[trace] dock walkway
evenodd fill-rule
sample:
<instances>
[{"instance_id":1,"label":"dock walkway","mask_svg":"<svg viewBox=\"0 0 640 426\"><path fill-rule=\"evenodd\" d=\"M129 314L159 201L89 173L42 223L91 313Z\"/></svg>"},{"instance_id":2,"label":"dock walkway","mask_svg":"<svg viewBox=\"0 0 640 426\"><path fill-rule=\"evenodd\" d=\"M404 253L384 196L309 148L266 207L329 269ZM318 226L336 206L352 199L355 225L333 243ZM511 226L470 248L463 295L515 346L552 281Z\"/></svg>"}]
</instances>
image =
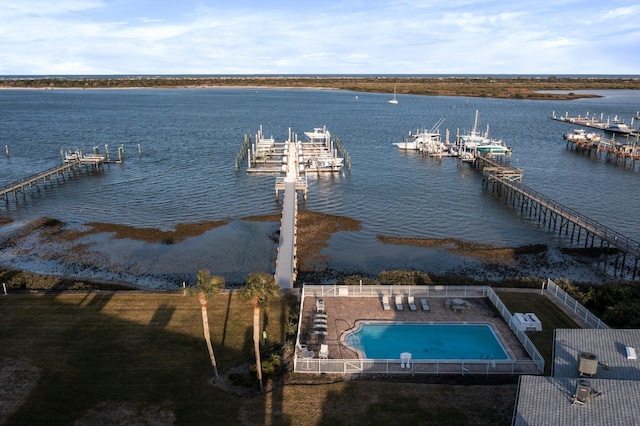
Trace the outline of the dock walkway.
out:
<instances>
[{"instance_id":1,"label":"dock walkway","mask_svg":"<svg viewBox=\"0 0 640 426\"><path fill-rule=\"evenodd\" d=\"M60 184L75 176L97 170L107 161L106 156L100 155L90 155L71 161L66 162L62 165L56 166L9 184L0 189L0 200L4 200L7 206L12 198L17 204L18 198L18 193L22 194L23 199L26 199L27 194L33 195L34 191L40 193L40 185L44 188L56 184Z\"/></svg>"},{"instance_id":2,"label":"dock walkway","mask_svg":"<svg viewBox=\"0 0 640 426\"><path fill-rule=\"evenodd\" d=\"M487 182L487 186L491 185L494 192L520 210L520 213L536 219L558 234L579 245L583 244L584 248L599 248L603 250L597 262L599 267L612 269L614 276L625 277L629 276L633 280L640 278L638 264L640 260L640 243L554 200L524 185L520 182L494 175Z\"/></svg>"}]
</instances>

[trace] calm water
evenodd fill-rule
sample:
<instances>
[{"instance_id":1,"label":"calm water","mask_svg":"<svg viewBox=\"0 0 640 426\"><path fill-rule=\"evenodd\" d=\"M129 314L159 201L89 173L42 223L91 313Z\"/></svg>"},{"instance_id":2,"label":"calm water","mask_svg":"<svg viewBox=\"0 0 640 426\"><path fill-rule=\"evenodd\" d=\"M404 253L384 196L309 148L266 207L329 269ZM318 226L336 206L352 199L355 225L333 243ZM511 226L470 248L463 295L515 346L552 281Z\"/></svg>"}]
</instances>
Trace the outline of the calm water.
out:
<instances>
[{"instance_id":1,"label":"calm water","mask_svg":"<svg viewBox=\"0 0 640 426\"><path fill-rule=\"evenodd\" d=\"M505 360L509 358L489 324L387 324L365 323L358 330L346 336L346 342L364 353L365 358L372 359L399 359L402 352L408 352L412 354L412 359L445 360Z\"/></svg>"},{"instance_id":2,"label":"calm water","mask_svg":"<svg viewBox=\"0 0 640 426\"><path fill-rule=\"evenodd\" d=\"M388 95L329 90L219 89L87 90L0 90L0 140L9 147L10 157L0 156L0 186L60 163L60 149L73 148L90 149L108 144L112 154L123 144L127 155L125 164L109 166L105 173L84 177L46 191L46 195L0 211L19 223L43 216L58 218L74 227L92 221L168 229L178 224L281 212L274 198L274 175L248 175L245 170L235 171L234 160L245 134L255 134L261 124L266 134L284 141L290 128L301 136L311 128L325 126L342 141L352 158L352 172L333 176L310 176L309 197L300 208L352 217L362 221L362 232L335 234L325 252L332 257L332 267L350 270L416 267L442 269L452 264L442 253L409 247L379 245L376 234L433 238L457 238L476 242L515 246L532 243L560 244L556 237L483 192L480 175L469 166L449 157L440 161L398 151L392 144L419 127L430 127L443 116L446 120L440 131L469 131L473 125L475 110L479 110L482 130L489 124L491 136L502 139L513 148L512 162L525 170L523 183L604 224L640 241L638 183L639 173L566 150L562 135L573 127L550 119L551 113L619 115L629 121L640 107L640 91L603 91L604 98L570 101L534 101L400 95L398 105L387 104ZM236 221L231 225L175 246L152 247L132 241L103 243L95 249L123 259L112 260L123 265L119 274L165 274L168 284L192 275L195 267L206 267L231 279L239 279L256 270L273 270L274 251L268 238L275 226ZM0 255L0 263L25 267L25 257L5 249Z\"/></svg>"}]
</instances>

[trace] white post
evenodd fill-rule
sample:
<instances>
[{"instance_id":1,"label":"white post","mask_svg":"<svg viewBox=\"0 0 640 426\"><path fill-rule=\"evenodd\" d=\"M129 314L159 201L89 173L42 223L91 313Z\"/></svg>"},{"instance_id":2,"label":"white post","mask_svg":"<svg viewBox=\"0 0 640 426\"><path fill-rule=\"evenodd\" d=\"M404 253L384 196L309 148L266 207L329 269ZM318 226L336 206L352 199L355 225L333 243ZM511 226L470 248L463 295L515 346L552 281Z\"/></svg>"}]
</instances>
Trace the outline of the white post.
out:
<instances>
[{"instance_id":1,"label":"white post","mask_svg":"<svg viewBox=\"0 0 640 426\"><path fill-rule=\"evenodd\" d=\"M187 295L186 294L186 284L183 280L183 296Z\"/></svg>"},{"instance_id":2,"label":"white post","mask_svg":"<svg viewBox=\"0 0 640 426\"><path fill-rule=\"evenodd\" d=\"M7 294L7 290L6 285L3 281L3 287L5 297Z\"/></svg>"}]
</instances>

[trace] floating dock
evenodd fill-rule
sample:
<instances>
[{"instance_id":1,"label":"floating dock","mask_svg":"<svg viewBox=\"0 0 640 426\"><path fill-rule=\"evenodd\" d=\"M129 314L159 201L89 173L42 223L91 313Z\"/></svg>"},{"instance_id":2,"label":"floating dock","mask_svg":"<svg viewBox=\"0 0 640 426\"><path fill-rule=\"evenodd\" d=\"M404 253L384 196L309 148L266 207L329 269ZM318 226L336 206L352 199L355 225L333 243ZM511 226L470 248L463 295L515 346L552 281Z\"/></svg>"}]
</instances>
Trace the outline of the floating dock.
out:
<instances>
[{"instance_id":1,"label":"floating dock","mask_svg":"<svg viewBox=\"0 0 640 426\"><path fill-rule=\"evenodd\" d=\"M251 173L272 173L285 174L289 153L290 144L295 142L297 150L297 161L300 172L334 173L343 171L345 167L350 169L350 159L340 141L332 138L330 132L325 128L316 128L311 132L305 132L307 140L299 140L297 134L292 133L290 128L287 141L280 142L275 140L273 136L266 137L261 126L253 142L248 143L245 135L246 156L248 164L247 171ZM242 162L245 156L239 156Z\"/></svg>"}]
</instances>

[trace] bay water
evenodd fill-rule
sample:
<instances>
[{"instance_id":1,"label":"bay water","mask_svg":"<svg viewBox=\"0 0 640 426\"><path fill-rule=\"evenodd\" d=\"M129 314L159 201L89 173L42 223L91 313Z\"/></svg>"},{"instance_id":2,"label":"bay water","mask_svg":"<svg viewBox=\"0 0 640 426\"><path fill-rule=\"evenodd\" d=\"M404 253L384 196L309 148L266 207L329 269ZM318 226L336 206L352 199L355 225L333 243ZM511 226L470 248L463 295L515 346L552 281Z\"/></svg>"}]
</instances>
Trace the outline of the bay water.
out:
<instances>
[{"instance_id":1,"label":"bay water","mask_svg":"<svg viewBox=\"0 0 640 426\"><path fill-rule=\"evenodd\" d=\"M122 145L126 156L124 163L108 165L103 173L80 177L46 190L46 194L0 207L0 216L12 218L14 224L0 228L4 239L23 224L40 217L52 217L77 228L90 221L169 230L178 224L227 219L231 224L178 244L166 245L107 238L86 241L104 262L69 264L69 260L37 257L39 241L29 248L4 247L0 254L0 265L71 276L100 276L152 288L173 288L194 277L197 269L205 267L233 282L241 282L247 273L274 270L275 246L271 238L279 224L241 221L242 217L279 213L282 205L275 200L274 175L247 174L246 163L237 171L233 162L246 134L255 135L260 127L278 140L285 141L290 130L303 138L303 132L325 126L342 141L351 158L351 169L340 174L310 174L308 198L299 208L349 217L362 221L362 231L335 233L323 253L330 257L330 268L359 272L408 267L442 273L465 265L470 259L455 259L438 250L379 243L376 235L425 238L449 238L505 246L541 244L559 248L567 244L534 220L524 217L483 190L481 173L453 158L434 159L399 150L391 143L400 141L410 131L433 126L441 117L446 120L439 129L453 141L456 131L469 132L474 125L475 110L479 110L479 128L512 147L511 164L524 169L524 184L640 242L639 172L568 150L562 136L577 126L551 120L551 114L592 114L623 117L627 123L640 107L640 91L597 91L603 97L564 101L399 95L397 105L388 104L389 95L333 90L241 88L206 88L198 89L48 90L0 90L0 143L10 154L0 156L0 187L61 163L61 150L108 148L113 157Z\"/></svg>"}]
</instances>

